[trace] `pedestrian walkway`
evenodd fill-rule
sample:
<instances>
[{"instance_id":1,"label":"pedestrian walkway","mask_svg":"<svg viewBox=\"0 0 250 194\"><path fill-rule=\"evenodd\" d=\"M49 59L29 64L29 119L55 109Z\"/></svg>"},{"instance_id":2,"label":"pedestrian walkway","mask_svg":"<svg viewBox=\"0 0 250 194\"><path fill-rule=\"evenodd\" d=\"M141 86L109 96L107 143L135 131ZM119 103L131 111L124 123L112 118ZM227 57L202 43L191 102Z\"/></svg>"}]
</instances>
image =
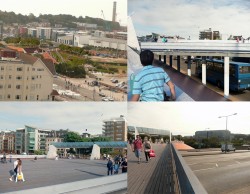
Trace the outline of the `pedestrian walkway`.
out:
<instances>
[{"instance_id":1,"label":"pedestrian walkway","mask_svg":"<svg viewBox=\"0 0 250 194\"><path fill-rule=\"evenodd\" d=\"M137 162L137 159L134 154L130 148L128 150L128 163L129 167L128 174L128 193L131 194L135 193L138 194L148 194L169 193L173 194L178 193L176 187L174 177L174 173L172 163L172 155L170 145L162 144L151 144L156 153L156 157L151 159L147 164L144 153L142 155L142 161L139 165Z\"/></svg>"}]
</instances>

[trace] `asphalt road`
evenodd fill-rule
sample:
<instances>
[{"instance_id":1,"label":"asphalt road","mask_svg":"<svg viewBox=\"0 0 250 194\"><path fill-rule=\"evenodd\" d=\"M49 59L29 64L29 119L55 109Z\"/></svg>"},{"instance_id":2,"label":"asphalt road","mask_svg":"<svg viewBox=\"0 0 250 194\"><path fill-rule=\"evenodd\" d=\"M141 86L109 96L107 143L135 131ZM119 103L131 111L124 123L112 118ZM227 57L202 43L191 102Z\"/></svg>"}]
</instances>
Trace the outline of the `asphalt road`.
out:
<instances>
[{"instance_id":1,"label":"asphalt road","mask_svg":"<svg viewBox=\"0 0 250 194\"><path fill-rule=\"evenodd\" d=\"M89 161L91 160L77 159L59 159L58 161L54 160L43 159L39 159L36 161L28 159L23 160L23 169L24 177L26 181L24 182L13 182L9 181L9 172L13 167L13 163L9 163L5 164L0 163L0 193L10 192L23 190L52 185L60 184L82 180L90 179L95 178L106 176L107 170L106 165L108 161L99 160Z\"/></svg>"},{"instance_id":2,"label":"asphalt road","mask_svg":"<svg viewBox=\"0 0 250 194\"><path fill-rule=\"evenodd\" d=\"M208 193L215 194L227 194L225 193L236 194L240 193L242 194L246 194L250 193L250 152L231 152L226 154L207 155L202 154L195 156L187 156L183 157L184 159L190 167L204 187Z\"/></svg>"}]
</instances>

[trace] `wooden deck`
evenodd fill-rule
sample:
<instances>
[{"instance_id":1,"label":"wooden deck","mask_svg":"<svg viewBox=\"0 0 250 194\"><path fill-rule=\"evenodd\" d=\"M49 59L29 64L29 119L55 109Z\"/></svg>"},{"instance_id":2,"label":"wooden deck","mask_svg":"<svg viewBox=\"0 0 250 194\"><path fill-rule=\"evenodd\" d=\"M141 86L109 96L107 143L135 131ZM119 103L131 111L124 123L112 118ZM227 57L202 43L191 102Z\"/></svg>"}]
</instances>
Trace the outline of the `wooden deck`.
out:
<instances>
[{"instance_id":1,"label":"wooden deck","mask_svg":"<svg viewBox=\"0 0 250 194\"><path fill-rule=\"evenodd\" d=\"M128 194L160 194L162 193L173 194L177 193L174 181L174 174L172 164L172 156L171 152L170 145L162 144L153 144L153 148L156 154L156 157L151 159L147 164L144 153L143 151L142 156L142 161L139 165L137 162L137 159L134 154L130 148L128 150L128 163L129 167L128 174Z\"/></svg>"}]
</instances>

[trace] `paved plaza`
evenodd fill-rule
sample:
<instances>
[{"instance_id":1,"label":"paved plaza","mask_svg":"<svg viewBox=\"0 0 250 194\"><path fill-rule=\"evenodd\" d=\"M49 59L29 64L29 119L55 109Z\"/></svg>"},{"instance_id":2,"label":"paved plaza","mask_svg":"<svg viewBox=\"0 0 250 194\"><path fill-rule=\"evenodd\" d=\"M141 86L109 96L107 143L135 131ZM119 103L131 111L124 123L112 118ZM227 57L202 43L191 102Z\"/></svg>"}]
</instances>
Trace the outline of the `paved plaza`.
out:
<instances>
[{"instance_id":1,"label":"paved plaza","mask_svg":"<svg viewBox=\"0 0 250 194\"><path fill-rule=\"evenodd\" d=\"M39 159L38 160L24 159L23 162L23 170L25 182L14 182L9 181L9 170L13 169L13 162L11 163L8 162L7 164L0 163L0 193L11 192L40 187L53 185L67 183L77 181L84 180L106 176L107 172L107 168L106 167L107 161L103 160L95 160L71 159L61 159L57 160ZM121 171L118 173L121 174Z\"/></svg>"}]
</instances>

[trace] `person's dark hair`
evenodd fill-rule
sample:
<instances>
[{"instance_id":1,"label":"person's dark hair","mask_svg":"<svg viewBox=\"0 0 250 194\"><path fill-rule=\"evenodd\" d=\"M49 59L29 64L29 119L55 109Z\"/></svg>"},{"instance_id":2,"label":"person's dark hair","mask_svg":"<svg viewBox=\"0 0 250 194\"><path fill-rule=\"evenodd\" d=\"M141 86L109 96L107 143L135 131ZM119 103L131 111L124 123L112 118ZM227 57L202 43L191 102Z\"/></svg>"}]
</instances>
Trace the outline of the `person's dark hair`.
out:
<instances>
[{"instance_id":1,"label":"person's dark hair","mask_svg":"<svg viewBox=\"0 0 250 194\"><path fill-rule=\"evenodd\" d=\"M153 65L152 64L154 59L154 55L152 51L148 50L145 50L141 52L140 55L140 59L143 66Z\"/></svg>"}]
</instances>

